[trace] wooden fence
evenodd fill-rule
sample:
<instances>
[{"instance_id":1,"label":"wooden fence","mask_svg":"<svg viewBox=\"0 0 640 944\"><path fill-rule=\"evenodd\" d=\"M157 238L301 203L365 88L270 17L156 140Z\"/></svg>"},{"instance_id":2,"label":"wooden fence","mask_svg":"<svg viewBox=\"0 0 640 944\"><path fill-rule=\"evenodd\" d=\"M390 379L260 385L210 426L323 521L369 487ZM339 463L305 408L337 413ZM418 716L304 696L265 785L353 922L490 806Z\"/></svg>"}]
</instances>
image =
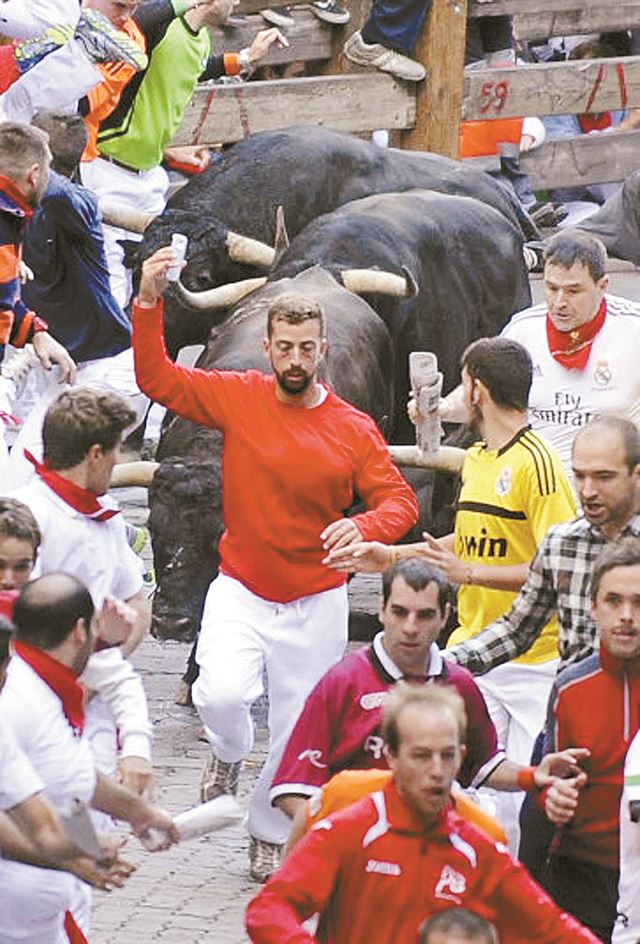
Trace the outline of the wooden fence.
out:
<instances>
[{"instance_id":1,"label":"wooden fence","mask_svg":"<svg viewBox=\"0 0 640 944\"><path fill-rule=\"evenodd\" d=\"M513 14L515 35L526 40L640 27L640 3L602 0L578 5L578 0L467 0L441 0L434 1L414 56L428 69L428 80L416 87L379 72L367 72L345 62L340 52L345 38L365 20L371 0L347 0L352 19L348 27L327 26L306 9L295 9L295 26L288 32L290 48L273 50L264 62L278 64L301 59L321 63L321 76L309 78L225 85L206 84L197 90L174 144L234 142L254 132L299 124L317 124L352 133L364 133L379 128L391 129L396 146L435 151L456 158L460 119L490 119L510 116L576 114L640 107L640 56L529 65L515 68L484 68L463 72L466 18ZM587 135L548 143L521 158L536 188L620 180L640 167L640 130L608 134ZM236 26L213 33L216 49L229 50L244 47L265 23L255 10L278 5L282 0L242 0L238 8L244 15ZM304 0L291 0L290 5L296 8Z\"/></svg>"}]
</instances>

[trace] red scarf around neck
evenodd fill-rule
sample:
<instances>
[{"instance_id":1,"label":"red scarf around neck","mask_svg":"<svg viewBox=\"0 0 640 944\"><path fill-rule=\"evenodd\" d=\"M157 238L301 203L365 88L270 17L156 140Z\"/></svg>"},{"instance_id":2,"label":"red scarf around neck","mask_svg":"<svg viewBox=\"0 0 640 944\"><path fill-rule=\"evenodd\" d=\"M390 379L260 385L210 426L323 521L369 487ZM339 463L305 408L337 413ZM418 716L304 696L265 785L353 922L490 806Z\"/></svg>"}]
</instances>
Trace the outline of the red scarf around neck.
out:
<instances>
[{"instance_id":1,"label":"red scarf around neck","mask_svg":"<svg viewBox=\"0 0 640 944\"><path fill-rule=\"evenodd\" d=\"M31 218L33 214L33 208L29 203L27 198L15 182L10 178L0 174L0 191L4 192L19 208L27 219Z\"/></svg>"},{"instance_id":2,"label":"red scarf around neck","mask_svg":"<svg viewBox=\"0 0 640 944\"><path fill-rule=\"evenodd\" d=\"M85 689L78 681L71 669L42 650L27 643L15 639L12 645L16 654L26 662L60 699L64 714L76 735L80 735L83 731L85 718Z\"/></svg>"},{"instance_id":3,"label":"red scarf around neck","mask_svg":"<svg viewBox=\"0 0 640 944\"><path fill-rule=\"evenodd\" d=\"M565 367L584 370L588 362L593 341L603 326L606 318L606 300L603 298L597 313L591 320L575 329L564 332L557 329L553 324L548 314L546 320L546 330L549 349L553 358Z\"/></svg>"},{"instance_id":4,"label":"red scarf around neck","mask_svg":"<svg viewBox=\"0 0 640 944\"><path fill-rule=\"evenodd\" d=\"M120 513L118 508L105 506L95 494L70 481L48 467L47 462L41 463L25 448L24 453L26 458L34 467L37 474L48 487L74 509L84 515L97 521L105 521Z\"/></svg>"},{"instance_id":5,"label":"red scarf around neck","mask_svg":"<svg viewBox=\"0 0 640 944\"><path fill-rule=\"evenodd\" d=\"M78 925L71 911L66 911L65 915L64 926L65 931L69 940L69 944L89 944L87 939Z\"/></svg>"}]
</instances>

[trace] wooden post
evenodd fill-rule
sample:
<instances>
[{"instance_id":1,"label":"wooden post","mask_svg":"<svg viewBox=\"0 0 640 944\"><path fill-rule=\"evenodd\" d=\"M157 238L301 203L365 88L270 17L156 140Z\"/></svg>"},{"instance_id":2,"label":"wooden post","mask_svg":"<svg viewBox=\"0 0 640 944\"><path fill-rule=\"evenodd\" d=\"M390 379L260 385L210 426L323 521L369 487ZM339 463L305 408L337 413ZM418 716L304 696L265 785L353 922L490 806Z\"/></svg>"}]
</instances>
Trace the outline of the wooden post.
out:
<instances>
[{"instance_id":1,"label":"wooden post","mask_svg":"<svg viewBox=\"0 0 640 944\"><path fill-rule=\"evenodd\" d=\"M428 78L417 86L416 121L414 128L401 133L399 143L402 148L431 151L453 158L458 158L460 116L463 97L463 78L467 9L467 0L433 0L423 31L416 45L413 57L425 66Z\"/></svg>"}]
</instances>

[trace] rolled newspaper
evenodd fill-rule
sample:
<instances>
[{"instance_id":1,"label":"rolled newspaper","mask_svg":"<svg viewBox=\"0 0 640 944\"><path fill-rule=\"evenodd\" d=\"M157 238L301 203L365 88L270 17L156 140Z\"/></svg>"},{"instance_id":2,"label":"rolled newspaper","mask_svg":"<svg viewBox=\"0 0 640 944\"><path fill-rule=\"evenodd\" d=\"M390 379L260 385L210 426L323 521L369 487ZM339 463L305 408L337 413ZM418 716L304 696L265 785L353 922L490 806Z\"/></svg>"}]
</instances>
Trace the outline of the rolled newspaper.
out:
<instances>
[{"instance_id":1,"label":"rolled newspaper","mask_svg":"<svg viewBox=\"0 0 640 944\"><path fill-rule=\"evenodd\" d=\"M244 819L245 813L233 795L224 794L207 802L183 812L175 817L173 821L178 831L181 842L190 839L237 824ZM141 843L146 850L152 852L163 848L166 844L166 833L152 827L139 837Z\"/></svg>"},{"instance_id":2,"label":"rolled newspaper","mask_svg":"<svg viewBox=\"0 0 640 944\"><path fill-rule=\"evenodd\" d=\"M422 420L416 428L416 438L418 447L423 453L430 454L436 453L440 447L442 431L438 410L442 388L443 376L438 370L437 356L431 352L412 352L409 356L409 367L412 390Z\"/></svg>"}]
</instances>

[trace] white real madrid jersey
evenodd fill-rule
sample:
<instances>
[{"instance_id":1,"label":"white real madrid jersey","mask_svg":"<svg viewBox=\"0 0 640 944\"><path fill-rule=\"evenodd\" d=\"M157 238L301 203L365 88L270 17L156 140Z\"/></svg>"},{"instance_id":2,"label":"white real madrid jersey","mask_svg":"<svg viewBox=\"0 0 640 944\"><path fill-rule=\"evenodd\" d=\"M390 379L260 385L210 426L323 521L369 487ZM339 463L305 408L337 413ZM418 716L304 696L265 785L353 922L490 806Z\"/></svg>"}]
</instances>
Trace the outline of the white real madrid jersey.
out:
<instances>
[{"instance_id":1,"label":"white real madrid jersey","mask_svg":"<svg viewBox=\"0 0 640 944\"><path fill-rule=\"evenodd\" d=\"M521 343L529 352L533 361L533 380L529 403L531 427L554 445L567 471L571 476L571 449L575 433L589 421L607 413L623 415L640 426L640 304L621 297L607 294L607 315L603 327L594 340L586 368L582 370L565 368L550 355L546 333L546 303L515 314L501 334Z\"/></svg>"}]
</instances>

